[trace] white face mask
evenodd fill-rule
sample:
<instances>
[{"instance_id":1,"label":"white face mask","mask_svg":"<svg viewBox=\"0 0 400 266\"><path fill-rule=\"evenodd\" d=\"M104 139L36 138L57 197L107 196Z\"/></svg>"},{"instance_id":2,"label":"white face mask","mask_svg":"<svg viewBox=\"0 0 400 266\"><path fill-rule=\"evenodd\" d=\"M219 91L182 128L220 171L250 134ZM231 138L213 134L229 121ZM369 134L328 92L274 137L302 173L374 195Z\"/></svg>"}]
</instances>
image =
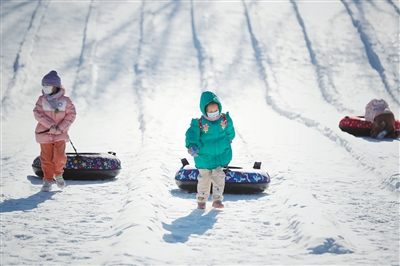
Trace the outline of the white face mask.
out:
<instances>
[{"instance_id":1,"label":"white face mask","mask_svg":"<svg viewBox=\"0 0 400 266\"><path fill-rule=\"evenodd\" d=\"M211 113L207 113L207 116L210 118L217 118L219 115L219 109L218 111Z\"/></svg>"},{"instance_id":2,"label":"white face mask","mask_svg":"<svg viewBox=\"0 0 400 266\"><path fill-rule=\"evenodd\" d=\"M42 88L44 93L47 94L51 94L52 92L53 86L43 86Z\"/></svg>"}]
</instances>

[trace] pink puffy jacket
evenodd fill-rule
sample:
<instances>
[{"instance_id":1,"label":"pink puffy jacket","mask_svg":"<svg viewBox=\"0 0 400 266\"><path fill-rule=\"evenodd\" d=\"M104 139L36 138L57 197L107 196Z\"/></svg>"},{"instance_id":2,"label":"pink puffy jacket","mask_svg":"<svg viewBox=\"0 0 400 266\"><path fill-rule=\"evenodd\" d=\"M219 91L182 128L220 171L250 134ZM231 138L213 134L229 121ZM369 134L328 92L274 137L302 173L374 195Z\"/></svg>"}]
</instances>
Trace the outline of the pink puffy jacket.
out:
<instances>
[{"instance_id":1,"label":"pink puffy jacket","mask_svg":"<svg viewBox=\"0 0 400 266\"><path fill-rule=\"evenodd\" d=\"M392 113L389 108L388 104L385 100L381 99L373 99L366 105L365 110L365 120L369 121L373 123L376 116L387 113Z\"/></svg>"},{"instance_id":2,"label":"pink puffy jacket","mask_svg":"<svg viewBox=\"0 0 400 266\"><path fill-rule=\"evenodd\" d=\"M35 132L36 138L37 143L52 143L64 140L69 140L68 131L69 128L74 121L76 117L76 112L75 107L69 97L64 96L65 92L65 88L61 86L62 95L57 98L58 113L52 108L44 95L40 96L37 101L34 110L33 110L35 118L38 122ZM52 125L59 127L62 131L62 133L58 135L53 135L43 131L49 130Z\"/></svg>"}]
</instances>

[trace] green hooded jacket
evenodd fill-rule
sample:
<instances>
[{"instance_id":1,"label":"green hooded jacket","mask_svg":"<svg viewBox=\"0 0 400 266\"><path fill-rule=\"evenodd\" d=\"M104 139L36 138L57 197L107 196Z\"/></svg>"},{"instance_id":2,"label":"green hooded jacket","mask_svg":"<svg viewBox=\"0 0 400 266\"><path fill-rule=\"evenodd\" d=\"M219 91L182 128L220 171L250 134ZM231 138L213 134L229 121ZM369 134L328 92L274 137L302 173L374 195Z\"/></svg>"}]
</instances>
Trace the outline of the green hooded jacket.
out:
<instances>
[{"instance_id":1,"label":"green hooded jacket","mask_svg":"<svg viewBox=\"0 0 400 266\"><path fill-rule=\"evenodd\" d=\"M214 121L208 120L206 112L206 106L212 102L218 103L220 113L222 114L222 106L217 96L213 93L209 91L206 91L202 93L200 100L200 109L203 115L198 119L192 119L190 127L186 132L186 149L195 146L199 149L198 156L194 156L195 166L199 169L214 169L218 167L223 167L228 165L232 159L232 153L231 142L235 136L235 132L232 120L228 112ZM202 127L200 131L200 123Z\"/></svg>"}]
</instances>

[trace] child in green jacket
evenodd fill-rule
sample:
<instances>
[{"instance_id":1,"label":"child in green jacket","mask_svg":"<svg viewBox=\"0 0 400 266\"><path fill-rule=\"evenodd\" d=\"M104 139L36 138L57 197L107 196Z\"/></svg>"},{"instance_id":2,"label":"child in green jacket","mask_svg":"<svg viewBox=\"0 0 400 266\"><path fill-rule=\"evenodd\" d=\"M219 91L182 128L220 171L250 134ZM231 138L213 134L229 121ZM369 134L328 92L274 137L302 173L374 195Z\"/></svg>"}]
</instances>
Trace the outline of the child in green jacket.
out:
<instances>
[{"instance_id":1,"label":"child in green jacket","mask_svg":"<svg viewBox=\"0 0 400 266\"><path fill-rule=\"evenodd\" d=\"M199 209L205 209L211 188L211 183L213 184L212 197L213 202L212 207L219 208L225 207L222 203L225 183L225 174L222 168L229 164L232 159L232 152L231 143L235 136L235 132L232 120L228 112L225 114L222 113L222 106L217 96L208 90L202 93L200 100L200 109L203 115L198 119L192 119L190 127L186 132L186 146L188 153L194 156L195 165L199 172L197 191L197 200Z\"/></svg>"}]
</instances>

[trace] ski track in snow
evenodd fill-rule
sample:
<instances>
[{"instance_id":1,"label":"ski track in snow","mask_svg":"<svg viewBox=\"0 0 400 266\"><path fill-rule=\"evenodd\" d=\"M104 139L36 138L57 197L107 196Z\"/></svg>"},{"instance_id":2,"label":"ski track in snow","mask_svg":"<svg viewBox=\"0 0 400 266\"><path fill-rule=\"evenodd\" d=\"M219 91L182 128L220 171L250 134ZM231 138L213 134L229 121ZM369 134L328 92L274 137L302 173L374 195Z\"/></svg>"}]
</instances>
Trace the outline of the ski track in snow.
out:
<instances>
[{"instance_id":1,"label":"ski track in snow","mask_svg":"<svg viewBox=\"0 0 400 266\"><path fill-rule=\"evenodd\" d=\"M344 108L340 100L341 99L337 99L337 92L330 76L329 75L329 69L327 69L320 64L317 58L317 55L313 48L312 42L308 36L306 27L303 20L296 3L296 1L292 0L289 2L291 2L295 11L298 21L302 29L304 36L305 41L310 55L311 61L315 68L318 78L318 84L322 94L325 100L329 103L336 107L340 111L348 111L346 112L353 111L348 109Z\"/></svg>"},{"instance_id":2,"label":"ski track in snow","mask_svg":"<svg viewBox=\"0 0 400 266\"><path fill-rule=\"evenodd\" d=\"M13 65L13 73L11 78L8 83L2 83L2 120L7 114L9 110L9 106L13 104L12 102L15 98L19 98L15 92L16 91L11 88L18 87L22 88L22 92L28 93L24 84L27 82L28 70L31 65L32 60L31 56L35 49L35 43L38 38L38 32L40 31L41 25L47 9L48 3L44 3L38 2L36 7L31 15L29 24L23 39L20 43L18 52L17 53Z\"/></svg>"},{"instance_id":3,"label":"ski track in snow","mask_svg":"<svg viewBox=\"0 0 400 266\"><path fill-rule=\"evenodd\" d=\"M398 76L396 80L394 85L389 84L390 81L388 79L384 68L378 54L374 50L373 44L371 45L372 41L366 32L370 32L371 25L366 20L360 11L359 19L356 18L356 14L352 10L349 4L344 0L342 2L346 8L347 12L348 12L354 26L358 31L360 35L360 38L364 45L366 53L368 57L371 67L376 70L379 74L383 83L385 88L392 99L398 105L400 105L399 98L399 92L395 93L392 91L396 88L399 89L399 83ZM378 42L374 45L378 47L377 49L383 50L383 48L379 46L383 45ZM355 4L358 6L357 1ZM396 74L398 75L398 70Z\"/></svg>"},{"instance_id":4,"label":"ski track in snow","mask_svg":"<svg viewBox=\"0 0 400 266\"><path fill-rule=\"evenodd\" d=\"M77 69L76 78L72 87L71 97L82 98L87 101L79 104L85 106L87 105L90 98L93 98L96 86L95 80L97 80L93 76L93 70L97 67L93 59L93 56L96 52L96 44L98 43L95 36L97 29L97 20L96 8L94 8L94 1L91 1L87 14L84 27L82 44L80 56L79 56ZM92 23L91 21L92 19L96 20Z\"/></svg>"},{"instance_id":5,"label":"ski track in snow","mask_svg":"<svg viewBox=\"0 0 400 266\"><path fill-rule=\"evenodd\" d=\"M145 2L142 2L141 8L140 11L140 20L139 24L140 30L140 34L139 38L136 58L137 62L134 63L134 71L136 78L133 87L136 95L135 95L137 99L138 113L138 119L140 123L140 129L142 133L142 134L141 140L143 144L143 133L145 129L145 123L143 119L143 110L142 112L143 105L140 92L142 84L141 76L142 72L141 67L139 64L139 60L142 52L142 48L144 35L143 30L144 14L144 10Z\"/></svg>"},{"instance_id":6,"label":"ski track in snow","mask_svg":"<svg viewBox=\"0 0 400 266\"><path fill-rule=\"evenodd\" d=\"M400 15L400 10L398 4L396 6L395 2L394 2L391 0L387 0L389 4L390 3L392 5L396 12Z\"/></svg>"},{"instance_id":7,"label":"ski track in snow","mask_svg":"<svg viewBox=\"0 0 400 266\"><path fill-rule=\"evenodd\" d=\"M111 3L94 1L83 3L33 3L23 6L17 3L4 3L6 11L17 7L32 14L26 34L21 36L19 49L5 49L15 53L14 69L7 69L2 87L2 127L1 258L4 265L90 264L95 265L214 264L316 264L399 265L399 140L378 141L367 138L356 138L339 130L337 124L342 117L357 111L362 115L364 105L352 107L344 95L349 95L335 67L346 66L339 55L333 54L329 65L325 59L329 53L340 52L323 45L328 35L313 34L318 23L308 16L309 3L292 0L284 3L248 2L147 2ZM225 210L195 210L195 195L179 191L173 178L184 156L193 164L184 147L184 134L192 117L200 116L198 104L200 92L213 89L221 99L224 111L230 111L236 130L233 165L252 167L253 161L262 161L262 167L271 175L272 181L269 190L255 195L225 195ZM55 64L78 111L78 117L70 131L71 139L79 151L93 152L114 150L121 160L123 169L117 178L109 181L67 181L68 185L63 191L39 192L41 181L32 175L30 164L40 151L33 137L34 125L32 110L38 95L38 80L49 71L49 62ZM352 30L336 41L343 43L357 39L352 56L357 59L348 67L365 75L365 82L381 87L363 88L368 95L389 97L394 111L400 107L397 95L398 77L381 69L396 69L395 62L381 59L392 52L387 41L375 34L366 3L342 0L329 15ZM49 22L49 15L58 19L67 37L72 31L74 38L52 47L43 42L57 21ZM16 99L18 83L26 83L21 100ZM3 16L4 33L10 34L9 17ZM357 92L364 93L355 80L345 80ZM81 19L65 24L70 10ZM399 14L397 3L387 0L385 5L393 8L393 14ZM355 16L353 7L364 8L364 17ZM41 51L47 50L59 55L54 59Z\"/></svg>"}]
</instances>

